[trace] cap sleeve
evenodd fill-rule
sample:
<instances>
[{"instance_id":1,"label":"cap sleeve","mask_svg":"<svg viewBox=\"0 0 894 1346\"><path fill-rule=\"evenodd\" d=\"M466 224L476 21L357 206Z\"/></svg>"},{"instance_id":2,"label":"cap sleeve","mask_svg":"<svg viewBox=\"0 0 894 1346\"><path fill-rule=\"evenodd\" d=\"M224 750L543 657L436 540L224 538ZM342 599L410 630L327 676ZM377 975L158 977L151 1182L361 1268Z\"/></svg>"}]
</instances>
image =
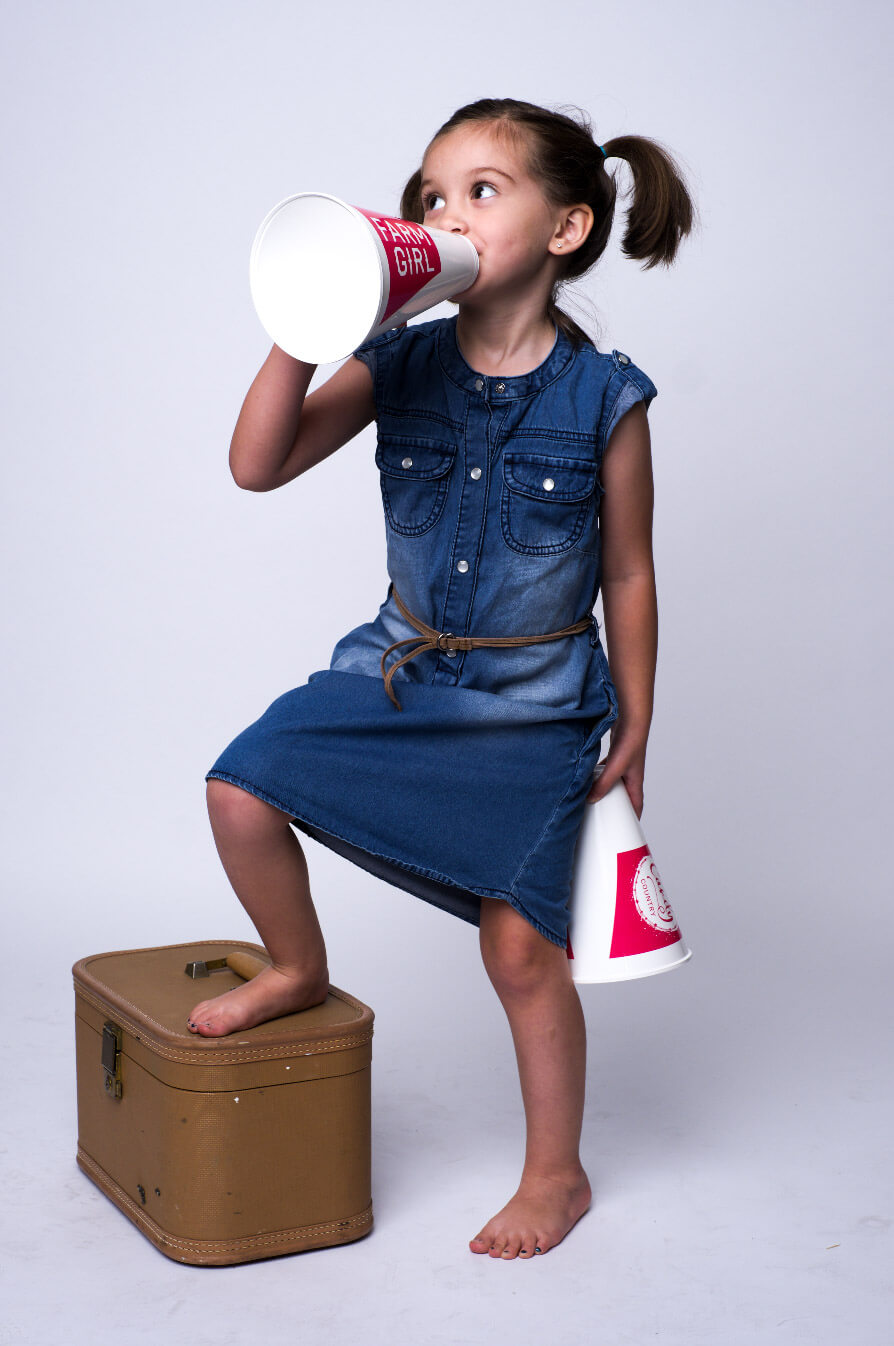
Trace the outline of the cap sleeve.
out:
<instances>
[{"instance_id":1,"label":"cap sleeve","mask_svg":"<svg viewBox=\"0 0 894 1346\"><path fill-rule=\"evenodd\" d=\"M656 386L642 370L628 362L624 368L619 382L613 379L610 386L609 406L602 434L602 450L606 447L613 431L621 417L638 402L642 401L647 412L652 400L657 396L658 391Z\"/></svg>"},{"instance_id":2,"label":"cap sleeve","mask_svg":"<svg viewBox=\"0 0 894 1346\"><path fill-rule=\"evenodd\" d=\"M387 331L363 343L352 352L353 356L363 362L370 371L373 382L375 400L378 407L381 403L381 395L390 365L394 342L399 338L404 328L395 328Z\"/></svg>"},{"instance_id":3,"label":"cap sleeve","mask_svg":"<svg viewBox=\"0 0 894 1346\"><path fill-rule=\"evenodd\" d=\"M353 352L354 357L362 361L370 371L374 382L376 377L376 341L366 341Z\"/></svg>"}]
</instances>

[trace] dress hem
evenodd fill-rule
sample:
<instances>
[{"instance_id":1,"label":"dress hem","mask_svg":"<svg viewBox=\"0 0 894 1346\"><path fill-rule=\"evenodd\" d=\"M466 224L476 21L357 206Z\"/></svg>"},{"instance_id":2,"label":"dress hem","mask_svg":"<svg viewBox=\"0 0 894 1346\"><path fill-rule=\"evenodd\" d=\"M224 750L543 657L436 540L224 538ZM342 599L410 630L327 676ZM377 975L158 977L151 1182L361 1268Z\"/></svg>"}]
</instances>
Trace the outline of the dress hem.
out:
<instances>
[{"instance_id":1,"label":"dress hem","mask_svg":"<svg viewBox=\"0 0 894 1346\"><path fill-rule=\"evenodd\" d=\"M546 939L562 948L567 948L567 935L560 936L550 930L527 910L514 894L505 890L459 883L440 872L411 864L394 856L371 850L321 822L307 812L299 812L245 779L221 770L211 769L204 779L219 779L243 789L289 816L290 820L302 822L332 836L364 853L393 865L403 871L431 879L455 889L505 901L514 909ZM465 913L453 912L477 927L480 921ZM424 895L413 892L434 906L439 905ZM530 858L530 853L519 871L520 874Z\"/></svg>"}]
</instances>

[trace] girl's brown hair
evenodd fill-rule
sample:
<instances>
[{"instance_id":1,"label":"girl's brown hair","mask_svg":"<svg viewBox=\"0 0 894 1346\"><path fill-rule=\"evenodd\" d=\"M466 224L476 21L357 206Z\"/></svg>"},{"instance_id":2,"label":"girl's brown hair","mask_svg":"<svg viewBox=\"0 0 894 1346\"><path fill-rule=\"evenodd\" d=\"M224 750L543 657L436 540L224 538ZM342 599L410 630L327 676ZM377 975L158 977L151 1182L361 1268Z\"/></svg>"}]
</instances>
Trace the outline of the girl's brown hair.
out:
<instances>
[{"instance_id":1,"label":"girl's brown hair","mask_svg":"<svg viewBox=\"0 0 894 1346\"><path fill-rule=\"evenodd\" d=\"M594 212L594 224L583 245L568 255L548 301L548 314L575 345L592 340L557 304L559 290L566 283L586 273L602 257L611 233L617 194L616 177L607 171L607 158L622 158L629 164L633 179L632 198L620 247L627 257L645 261L644 271L660 263L667 266L674 260L682 238L692 231L695 208L680 171L669 151L653 139L634 135L619 136L605 144L605 157L594 139L588 114L577 108L579 119L526 102L512 99L482 99L458 109L438 130L427 148L445 133L468 123L486 123L524 152L529 174L540 183L546 199L555 208L587 203ZM422 171L419 167L405 184L400 203L400 217L419 223L425 218L420 189Z\"/></svg>"}]
</instances>

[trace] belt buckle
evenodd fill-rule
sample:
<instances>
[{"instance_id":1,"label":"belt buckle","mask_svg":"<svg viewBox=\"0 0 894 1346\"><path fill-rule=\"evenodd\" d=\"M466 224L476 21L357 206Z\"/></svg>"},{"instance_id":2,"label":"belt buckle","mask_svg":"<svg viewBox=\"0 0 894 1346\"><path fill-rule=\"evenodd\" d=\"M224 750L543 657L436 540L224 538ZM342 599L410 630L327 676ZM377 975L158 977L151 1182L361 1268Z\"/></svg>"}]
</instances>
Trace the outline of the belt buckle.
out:
<instances>
[{"instance_id":1,"label":"belt buckle","mask_svg":"<svg viewBox=\"0 0 894 1346\"><path fill-rule=\"evenodd\" d=\"M447 652L447 647L440 642L446 639L454 638L454 632L443 632L438 634L436 645L439 651L443 652Z\"/></svg>"}]
</instances>

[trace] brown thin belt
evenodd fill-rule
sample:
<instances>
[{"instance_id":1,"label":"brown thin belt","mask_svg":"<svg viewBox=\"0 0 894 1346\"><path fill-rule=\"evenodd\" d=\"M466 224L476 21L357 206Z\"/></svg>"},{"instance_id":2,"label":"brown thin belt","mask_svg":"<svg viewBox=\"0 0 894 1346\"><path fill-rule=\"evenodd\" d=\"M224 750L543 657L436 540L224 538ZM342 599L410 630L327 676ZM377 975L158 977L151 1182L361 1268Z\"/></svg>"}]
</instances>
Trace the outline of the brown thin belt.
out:
<instances>
[{"instance_id":1,"label":"brown thin belt","mask_svg":"<svg viewBox=\"0 0 894 1346\"><path fill-rule=\"evenodd\" d=\"M592 619L589 614L573 624L555 632L533 636L491 637L456 636L452 632L440 633L409 612L392 584L392 590L396 605L406 620L420 632L422 638L412 637L394 642L381 655L381 668L387 694L397 708L402 709L398 699L391 686L393 675L400 666L427 649L443 651L452 650L466 651L478 647L491 647L520 646L549 641L579 633L591 624ZM397 660L386 673L385 662L391 651L402 645L415 643L417 647Z\"/></svg>"}]
</instances>

